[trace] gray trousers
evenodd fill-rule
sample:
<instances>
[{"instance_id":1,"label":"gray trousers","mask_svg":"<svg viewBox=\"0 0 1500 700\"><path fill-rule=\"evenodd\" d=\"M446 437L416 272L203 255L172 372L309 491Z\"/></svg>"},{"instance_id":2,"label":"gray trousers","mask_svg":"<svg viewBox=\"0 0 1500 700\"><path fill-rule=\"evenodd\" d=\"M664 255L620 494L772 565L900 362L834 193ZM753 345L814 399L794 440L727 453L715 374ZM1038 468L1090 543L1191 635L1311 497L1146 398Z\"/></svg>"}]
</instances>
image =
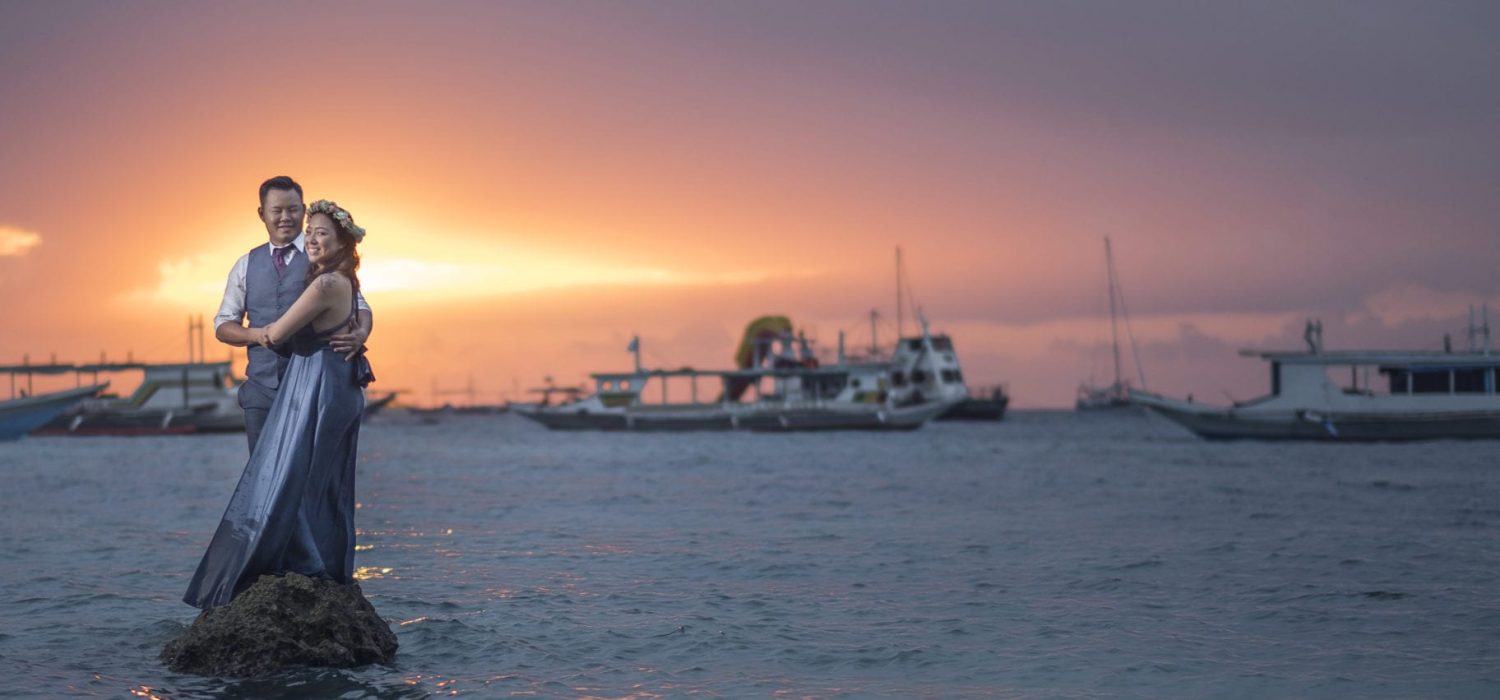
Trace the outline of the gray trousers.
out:
<instances>
[{"instance_id":1,"label":"gray trousers","mask_svg":"<svg viewBox=\"0 0 1500 700\"><path fill-rule=\"evenodd\" d=\"M276 397L276 390L264 386L251 380L247 380L239 387L238 394L239 403L244 413L248 446L252 454L267 419L269 411Z\"/></svg>"}]
</instances>

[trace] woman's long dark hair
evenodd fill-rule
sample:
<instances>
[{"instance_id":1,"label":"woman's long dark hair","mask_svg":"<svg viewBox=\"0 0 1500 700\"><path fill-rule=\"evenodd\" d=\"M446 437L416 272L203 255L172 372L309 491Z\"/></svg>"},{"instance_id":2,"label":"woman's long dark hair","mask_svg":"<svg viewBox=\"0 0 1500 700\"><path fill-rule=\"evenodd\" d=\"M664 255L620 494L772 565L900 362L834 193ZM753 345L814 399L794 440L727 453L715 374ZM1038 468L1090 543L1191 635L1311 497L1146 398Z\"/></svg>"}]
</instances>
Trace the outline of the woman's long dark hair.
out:
<instances>
[{"instance_id":1,"label":"woman's long dark hair","mask_svg":"<svg viewBox=\"0 0 1500 700\"><path fill-rule=\"evenodd\" d=\"M357 244L351 232L340 221L338 217L324 213L334 224L337 238L341 244L341 248L331 260L309 266L307 284L311 284L319 275L328 272L341 273L351 281L354 293L358 294L360 287L357 271L360 265L360 257L356 248Z\"/></svg>"}]
</instances>

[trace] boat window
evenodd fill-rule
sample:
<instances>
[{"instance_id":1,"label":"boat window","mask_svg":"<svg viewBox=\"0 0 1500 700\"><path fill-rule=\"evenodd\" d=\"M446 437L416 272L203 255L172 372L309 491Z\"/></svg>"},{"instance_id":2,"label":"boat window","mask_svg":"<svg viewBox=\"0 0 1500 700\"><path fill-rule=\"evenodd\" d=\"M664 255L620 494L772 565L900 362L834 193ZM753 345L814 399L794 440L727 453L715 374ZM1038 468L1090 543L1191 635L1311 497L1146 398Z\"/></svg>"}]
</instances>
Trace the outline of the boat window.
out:
<instances>
[{"instance_id":1,"label":"boat window","mask_svg":"<svg viewBox=\"0 0 1500 700\"><path fill-rule=\"evenodd\" d=\"M835 374L815 377L811 380L815 383L815 395L820 398L828 399L835 398L843 389L848 379L848 375L842 374Z\"/></svg>"},{"instance_id":2,"label":"boat window","mask_svg":"<svg viewBox=\"0 0 1500 700\"><path fill-rule=\"evenodd\" d=\"M913 371L911 375L911 378L914 383L920 384L925 383L928 379L928 375L926 371L918 369Z\"/></svg>"},{"instance_id":3,"label":"boat window","mask_svg":"<svg viewBox=\"0 0 1500 700\"><path fill-rule=\"evenodd\" d=\"M892 384L897 387L904 387L906 384L906 377L904 372L898 371L892 372Z\"/></svg>"},{"instance_id":4,"label":"boat window","mask_svg":"<svg viewBox=\"0 0 1500 700\"><path fill-rule=\"evenodd\" d=\"M951 383L961 383L963 380L961 373L957 370L949 369L943 369L941 372L941 377L944 382Z\"/></svg>"},{"instance_id":5,"label":"boat window","mask_svg":"<svg viewBox=\"0 0 1500 700\"><path fill-rule=\"evenodd\" d=\"M857 389L861 387L861 379L856 378L849 381L852 387Z\"/></svg>"},{"instance_id":6,"label":"boat window","mask_svg":"<svg viewBox=\"0 0 1500 700\"><path fill-rule=\"evenodd\" d=\"M1454 392L1459 393L1486 393L1485 368L1460 368L1454 370Z\"/></svg>"},{"instance_id":7,"label":"boat window","mask_svg":"<svg viewBox=\"0 0 1500 700\"><path fill-rule=\"evenodd\" d=\"M622 380L620 383L621 390L627 390L631 389L631 382L627 380Z\"/></svg>"},{"instance_id":8,"label":"boat window","mask_svg":"<svg viewBox=\"0 0 1500 700\"><path fill-rule=\"evenodd\" d=\"M948 336L936 336L932 338L933 348L938 351L951 351L953 347L951 340Z\"/></svg>"},{"instance_id":9,"label":"boat window","mask_svg":"<svg viewBox=\"0 0 1500 700\"><path fill-rule=\"evenodd\" d=\"M910 350L915 351L920 351L922 348L922 343L921 339L911 339L907 341L907 346Z\"/></svg>"},{"instance_id":10,"label":"boat window","mask_svg":"<svg viewBox=\"0 0 1500 700\"><path fill-rule=\"evenodd\" d=\"M1388 377L1389 383L1389 390L1391 394L1404 394L1408 392L1409 374L1405 369L1393 367L1379 367L1379 373Z\"/></svg>"},{"instance_id":11,"label":"boat window","mask_svg":"<svg viewBox=\"0 0 1500 700\"><path fill-rule=\"evenodd\" d=\"M1412 393L1449 393L1449 370L1413 370L1411 374L1412 378Z\"/></svg>"}]
</instances>

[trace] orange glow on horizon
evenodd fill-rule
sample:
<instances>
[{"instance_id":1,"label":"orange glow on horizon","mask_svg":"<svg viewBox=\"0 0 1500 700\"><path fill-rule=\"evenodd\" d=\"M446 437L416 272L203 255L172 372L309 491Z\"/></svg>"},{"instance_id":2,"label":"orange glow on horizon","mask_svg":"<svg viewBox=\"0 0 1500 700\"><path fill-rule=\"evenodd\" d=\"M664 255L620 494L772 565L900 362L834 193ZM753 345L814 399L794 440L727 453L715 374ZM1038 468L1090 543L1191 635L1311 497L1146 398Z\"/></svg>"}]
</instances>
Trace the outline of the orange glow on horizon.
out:
<instances>
[{"instance_id":1,"label":"orange glow on horizon","mask_svg":"<svg viewBox=\"0 0 1500 700\"><path fill-rule=\"evenodd\" d=\"M518 399L549 375L564 384L629 365L625 344L640 334L649 366L727 366L744 325L761 314L785 314L831 350L842 330L852 346L867 342L869 310L879 309L881 341L895 336L893 247L904 245L912 302L955 341L965 375L975 386L1009 383L1015 407L1069 406L1109 330L1101 239L1111 235L1152 387L1171 393L1263 390L1263 369L1232 354L1237 345L1293 344L1303 317L1336 320L1329 343L1434 347L1470 304L1500 306L1491 211L1458 201L1484 179L1438 157L1500 141L1450 115L1421 113L1428 121L1345 129L1345 116L1407 113L1446 102L1406 84L1424 99L1376 110L1377 99L1321 105L1353 89L1337 65L1295 104L1219 113L1243 95L1276 94L1282 84L1183 85L1144 56L1091 53L1087 32L1040 46L997 40L1047 5L858 9L701 5L405 5L379 2L298 7L296 22L265 6L15 6L0 96L7 106L0 208L0 364L55 356L64 361L185 359L184 317L214 315L230 265L267 236L255 215L255 187L270 175L291 174L309 199L334 198L367 228L361 279L375 315L373 393L402 389L406 403L439 404L472 382L479 402ZM308 42L305 25L337 26L355 42ZM1195 50L1170 32L1154 50ZM209 359L242 355L209 341ZM1365 49L1378 59L1397 50L1385 43ZM1298 77L1321 75L1312 61L1301 61Z\"/></svg>"}]
</instances>

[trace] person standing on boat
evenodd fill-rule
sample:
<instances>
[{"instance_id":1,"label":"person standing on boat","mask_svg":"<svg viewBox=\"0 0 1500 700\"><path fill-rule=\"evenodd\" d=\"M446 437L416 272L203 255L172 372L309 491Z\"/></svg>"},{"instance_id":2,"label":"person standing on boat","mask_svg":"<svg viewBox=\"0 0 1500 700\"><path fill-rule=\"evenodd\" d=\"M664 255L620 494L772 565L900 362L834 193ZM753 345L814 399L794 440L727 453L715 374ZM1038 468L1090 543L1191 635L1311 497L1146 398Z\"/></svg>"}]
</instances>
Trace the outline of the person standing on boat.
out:
<instances>
[{"instance_id":1,"label":"person standing on boat","mask_svg":"<svg viewBox=\"0 0 1500 700\"><path fill-rule=\"evenodd\" d=\"M246 381L238 389L239 402L244 411L248 447L253 451L264 426L289 361L272 350L262 330L284 315L307 285L308 263L303 225L306 212L301 185L288 176L277 176L264 181L260 187L257 213L267 231L269 243L255 247L236 261L229 274L220 308L215 317L216 338L221 342L238 347L247 347ZM330 347L349 361L361 352L373 326L372 312L362 296L356 292L357 322L331 337Z\"/></svg>"}]
</instances>

